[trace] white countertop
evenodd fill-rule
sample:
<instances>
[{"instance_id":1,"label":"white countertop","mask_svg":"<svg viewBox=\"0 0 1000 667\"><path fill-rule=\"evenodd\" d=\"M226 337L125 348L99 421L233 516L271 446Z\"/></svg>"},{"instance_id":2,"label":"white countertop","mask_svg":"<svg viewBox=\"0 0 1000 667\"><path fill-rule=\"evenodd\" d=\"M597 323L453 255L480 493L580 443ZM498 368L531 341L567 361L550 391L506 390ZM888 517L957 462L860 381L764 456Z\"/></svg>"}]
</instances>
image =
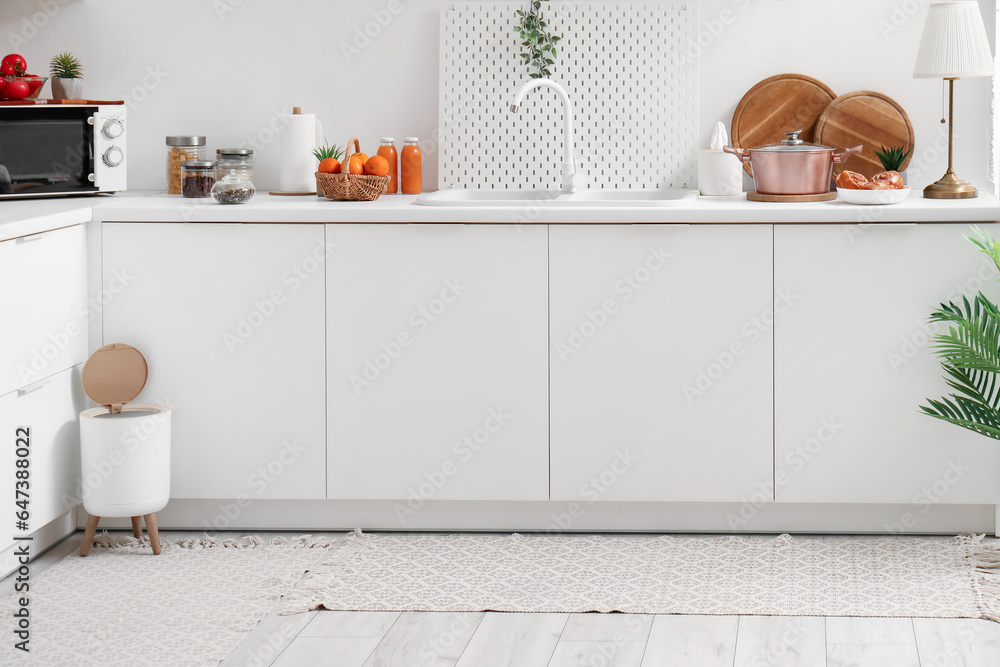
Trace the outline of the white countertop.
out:
<instances>
[{"instance_id":1,"label":"white countertop","mask_svg":"<svg viewBox=\"0 0 1000 667\"><path fill-rule=\"evenodd\" d=\"M983 222L1000 221L1000 202L990 193L981 191L978 198L967 200L926 200L916 189L904 203L888 206L857 206L838 201L811 203L771 203L749 202L743 197L702 197L689 205L665 207L554 208L543 205L499 207L447 207L414 205L415 195L384 195L374 202L336 202L313 196L289 197L259 193L246 205L221 205L210 199L189 199L157 193L132 193L132 197L102 203L94 212L95 218L102 221L207 222L414 223L733 223L835 223L846 224L940 222Z\"/></svg>"},{"instance_id":2,"label":"white countertop","mask_svg":"<svg viewBox=\"0 0 1000 667\"><path fill-rule=\"evenodd\" d=\"M838 201L816 203L776 204L749 202L743 197L702 197L691 205L659 208L546 208L542 205L527 207L431 207L412 204L417 196L384 195L374 202L335 202L313 196L289 197L258 194L248 204L225 206L208 199L191 200L159 193L131 192L112 196L14 200L0 200L0 241L88 222L93 218L102 221L207 222L410 223L504 223L508 224L589 223L830 223L844 224L1000 221L1000 202L990 193L982 192L973 200L928 200L915 190L904 203L890 206L856 206Z\"/></svg>"}]
</instances>

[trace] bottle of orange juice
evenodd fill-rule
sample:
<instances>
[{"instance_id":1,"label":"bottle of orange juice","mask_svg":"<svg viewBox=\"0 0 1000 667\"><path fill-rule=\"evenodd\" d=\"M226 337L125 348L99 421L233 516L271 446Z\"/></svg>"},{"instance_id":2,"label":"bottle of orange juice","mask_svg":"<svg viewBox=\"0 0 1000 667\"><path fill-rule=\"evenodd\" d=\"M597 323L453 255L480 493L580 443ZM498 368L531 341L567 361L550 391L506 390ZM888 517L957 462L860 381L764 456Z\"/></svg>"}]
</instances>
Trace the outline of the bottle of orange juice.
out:
<instances>
[{"instance_id":1,"label":"bottle of orange juice","mask_svg":"<svg viewBox=\"0 0 1000 667\"><path fill-rule=\"evenodd\" d=\"M396 193L398 186L398 176L397 153L394 144L394 137L382 137L380 140L380 145L377 151L377 155L385 158L389 165L389 170L388 174L390 178L386 192L389 193Z\"/></svg>"},{"instance_id":2,"label":"bottle of orange juice","mask_svg":"<svg viewBox=\"0 0 1000 667\"><path fill-rule=\"evenodd\" d=\"M420 194L422 190L422 160L417 137L404 137L405 144L400 154L401 170L401 193L406 194Z\"/></svg>"}]
</instances>

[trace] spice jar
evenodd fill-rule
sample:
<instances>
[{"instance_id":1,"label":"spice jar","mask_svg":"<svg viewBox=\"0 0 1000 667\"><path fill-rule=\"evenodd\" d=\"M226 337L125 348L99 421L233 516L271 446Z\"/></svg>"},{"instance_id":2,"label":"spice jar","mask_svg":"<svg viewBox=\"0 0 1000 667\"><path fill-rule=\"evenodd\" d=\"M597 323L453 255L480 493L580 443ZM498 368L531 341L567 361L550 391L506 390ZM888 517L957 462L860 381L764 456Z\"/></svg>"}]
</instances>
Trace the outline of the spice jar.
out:
<instances>
[{"instance_id":1,"label":"spice jar","mask_svg":"<svg viewBox=\"0 0 1000 667\"><path fill-rule=\"evenodd\" d=\"M214 199L221 204L241 204L247 202L255 194L255 189L252 183L235 169L232 169L229 174L218 180L211 188L211 194ZM217 168L221 171L221 165Z\"/></svg>"},{"instance_id":2,"label":"spice jar","mask_svg":"<svg viewBox=\"0 0 1000 667\"><path fill-rule=\"evenodd\" d=\"M166 136L167 156L166 178L167 182L167 194L181 194L182 190L181 173L181 163L185 161L204 160L206 156L206 137L192 135Z\"/></svg>"},{"instance_id":3,"label":"spice jar","mask_svg":"<svg viewBox=\"0 0 1000 667\"><path fill-rule=\"evenodd\" d=\"M234 171L251 183L255 182L254 165L254 150L250 148L225 148L216 150L216 158L218 164L216 178L220 180Z\"/></svg>"},{"instance_id":4,"label":"spice jar","mask_svg":"<svg viewBox=\"0 0 1000 667\"><path fill-rule=\"evenodd\" d=\"M184 197L211 197L211 189L215 183L216 161L197 160L195 161L185 161L181 163L182 181L182 193Z\"/></svg>"}]
</instances>

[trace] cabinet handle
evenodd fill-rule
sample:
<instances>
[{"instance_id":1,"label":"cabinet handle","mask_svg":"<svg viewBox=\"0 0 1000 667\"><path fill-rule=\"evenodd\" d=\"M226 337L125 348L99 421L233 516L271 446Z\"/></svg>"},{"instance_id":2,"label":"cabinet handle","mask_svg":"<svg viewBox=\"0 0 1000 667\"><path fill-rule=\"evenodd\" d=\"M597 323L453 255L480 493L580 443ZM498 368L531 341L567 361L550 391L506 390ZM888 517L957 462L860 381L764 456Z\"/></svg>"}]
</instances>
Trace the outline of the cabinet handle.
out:
<instances>
[{"instance_id":1,"label":"cabinet handle","mask_svg":"<svg viewBox=\"0 0 1000 667\"><path fill-rule=\"evenodd\" d=\"M18 397L20 397L38 390L51 383L54 378L53 377L49 377L27 386L20 389L17 392Z\"/></svg>"},{"instance_id":2,"label":"cabinet handle","mask_svg":"<svg viewBox=\"0 0 1000 667\"><path fill-rule=\"evenodd\" d=\"M49 232L43 232L31 235L22 237L18 237L15 241L16 244L21 244L39 240L41 238Z\"/></svg>"}]
</instances>

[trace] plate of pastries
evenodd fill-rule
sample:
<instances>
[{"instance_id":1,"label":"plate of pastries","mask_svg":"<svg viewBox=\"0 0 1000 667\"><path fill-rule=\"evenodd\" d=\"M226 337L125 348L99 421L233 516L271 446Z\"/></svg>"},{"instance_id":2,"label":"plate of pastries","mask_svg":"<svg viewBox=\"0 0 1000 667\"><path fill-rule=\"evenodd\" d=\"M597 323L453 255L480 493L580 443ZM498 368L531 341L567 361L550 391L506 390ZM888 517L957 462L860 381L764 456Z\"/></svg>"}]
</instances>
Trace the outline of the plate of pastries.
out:
<instances>
[{"instance_id":1,"label":"plate of pastries","mask_svg":"<svg viewBox=\"0 0 1000 667\"><path fill-rule=\"evenodd\" d=\"M859 173L845 170L838 175L836 179L837 191L840 199L852 204L867 205L880 205L897 204L905 201L909 194L910 188L906 186L900 174L895 171L884 171L875 175L870 179Z\"/></svg>"}]
</instances>

